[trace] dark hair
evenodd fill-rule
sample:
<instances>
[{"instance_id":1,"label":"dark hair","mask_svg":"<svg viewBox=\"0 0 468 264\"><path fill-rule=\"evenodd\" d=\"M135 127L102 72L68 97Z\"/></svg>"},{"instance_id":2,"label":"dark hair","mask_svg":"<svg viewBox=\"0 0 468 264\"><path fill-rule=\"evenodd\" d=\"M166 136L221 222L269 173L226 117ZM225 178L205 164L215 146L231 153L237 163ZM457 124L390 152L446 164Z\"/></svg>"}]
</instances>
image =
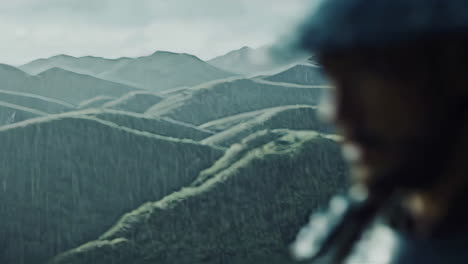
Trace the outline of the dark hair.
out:
<instances>
[{"instance_id":1,"label":"dark hair","mask_svg":"<svg viewBox=\"0 0 468 264\"><path fill-rule=\"evenodd\" d=\"M357 49L331 53L323 53L318 56L320 62L329 57L345 57L351 59L360 66L383 72L393 72L399 76L403 77L417 71L426 69L432 70L436 67L450 68L458 71L468 67L468 35L463 37L457 36L447 36L444 38L426 38L396 46L385 46L374 48Z\"/></svg>"},{"instance_id":2,"label":"dark hair","mask_svg":"<svg viewBox=\"0 0 468 264\"><path fill-rule=\"evenodd\" d=\"M468 92L468 72L468 35L446 35L448 36L435 38L423 38L397 46L385 46L376 48L356 49L330 53L325 53L319 54L318 59L320 63L324 64L330 58L347 60L357 67L365 69L385 78L407 82L413 82L417 81L425 86L426 92L430 93L431 91L438 94L438 96L443 96L444 92L444 86L451 85L456 85Z\"/></svg>"}]
</instances>

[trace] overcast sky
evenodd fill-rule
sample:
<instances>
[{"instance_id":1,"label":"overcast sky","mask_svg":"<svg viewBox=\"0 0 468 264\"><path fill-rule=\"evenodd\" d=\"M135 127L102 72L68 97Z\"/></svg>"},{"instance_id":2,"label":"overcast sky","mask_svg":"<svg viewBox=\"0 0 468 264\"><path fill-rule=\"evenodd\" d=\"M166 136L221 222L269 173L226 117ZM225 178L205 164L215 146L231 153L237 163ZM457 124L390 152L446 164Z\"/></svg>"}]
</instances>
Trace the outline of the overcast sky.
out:
<instances>
[{"instance_id":1,"label":"overcast sky","mask_svg":"<svg viewBox=\"0 0 468 264\"><path fill-rule=\"evenodd\" d=\"M308 3L316 0L9 0L0 2L0 63L19 65L38 58L48 57L59 54L67 54L75 56L91 55L112 58L124 56L138 56L150 54L157 50L192 53L203 59L207 59L244 46L258 47L273 42L297 23L307 10Z\"/></svg>"}]
</instances>

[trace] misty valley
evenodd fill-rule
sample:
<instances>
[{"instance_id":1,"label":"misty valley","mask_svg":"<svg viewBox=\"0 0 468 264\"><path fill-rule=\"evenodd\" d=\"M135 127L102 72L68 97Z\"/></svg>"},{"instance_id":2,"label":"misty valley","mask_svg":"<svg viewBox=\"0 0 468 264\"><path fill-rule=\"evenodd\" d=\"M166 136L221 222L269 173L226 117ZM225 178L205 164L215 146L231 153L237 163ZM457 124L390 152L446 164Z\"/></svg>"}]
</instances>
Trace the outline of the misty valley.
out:
<instances>
[{"instance_id":1,"label":"misty valley","mask_svg":"<svg viewBox=\"0 0 468 264\"><path fill-rule=\"evenodd\" d=\"M143 57L110 59L89 56L77 57L62 55L35 60L20 67L0 64L0 140L3 150L0 155L0 264L127 264L268 263L293 263L288 250L298 231L307 221L311 212L325 204L331 196L347 187L347 167L340 154L339 139L332 128L317 117L319 99L329 87L319 68L304 56L282 61L262 60L269 49L244 47L207 61L189 54L158 51Z\"/></svg>"}]
</instances>

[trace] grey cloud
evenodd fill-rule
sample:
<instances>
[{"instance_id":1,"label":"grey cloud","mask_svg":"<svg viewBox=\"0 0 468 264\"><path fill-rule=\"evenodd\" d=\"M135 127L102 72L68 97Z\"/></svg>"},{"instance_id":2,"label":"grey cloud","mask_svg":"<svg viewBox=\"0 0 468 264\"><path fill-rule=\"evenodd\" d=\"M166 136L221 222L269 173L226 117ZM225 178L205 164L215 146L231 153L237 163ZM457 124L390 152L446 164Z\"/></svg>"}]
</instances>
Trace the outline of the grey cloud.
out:
<instances>
[{"instance_id":1,"label":"grey cloud","mask_svg":"<svg viewBox=\"0 0 468 264\"><path fill-rule=\"evenodd\" d=\"M0 8L0 14L11 19L19 18L23 21L50 22L65 20L77 21L83 23L91 23L100 25L122 27L143 26L156 20L177 19L185 20L196 19L205 19L222 18L226 19L240 17L246 14L246 8L241 2L221 0L200 0L196 1L180 0L161 1L155 0L47 0L21 0L15 5L10 5L6 8Z\"/></svg>"},{"instance_id":2,"label":"grey cloud","mask_svg":"<svg viewBox=\"0 0 468 264\"><path fill-rule=\"evenodd\" d=\"M110 57L144 55L159 49L192 53L203 58L209 58L245 45L259 46L273 41L290 28L303 13L310 0L136 0L17 0L0 3L0 30L5 33L0 37L0 62L15 64L19 64L38 57L45 57L65 53L76 56L91 55Z\"/></svg>"}]
</instances>

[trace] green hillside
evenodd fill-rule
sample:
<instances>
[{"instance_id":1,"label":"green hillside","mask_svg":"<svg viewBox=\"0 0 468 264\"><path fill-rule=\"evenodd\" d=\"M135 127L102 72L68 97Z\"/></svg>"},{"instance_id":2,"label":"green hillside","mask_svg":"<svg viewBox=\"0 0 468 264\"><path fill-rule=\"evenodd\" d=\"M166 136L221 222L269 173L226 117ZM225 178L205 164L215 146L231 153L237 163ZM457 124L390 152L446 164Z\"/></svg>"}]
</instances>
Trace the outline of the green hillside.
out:
<instances>
[{"instance_id":1,"label":"green hillside","mask_svg":"<svg viewBox=\"0 0 468 264\"><path fill-rule=\"evenodd\" d=\"M157 200L193 182L200 170L208 167L222 155L222 150L187 140L180 140L155 135L123 127L94 118L70 113L31 120L0 128L0 143L7 151L0 152L0 219L0 264L38 264L63 251L95 238L111 226L120 216L147 201Z\"/></svg>"},{"instance_id":2,"label":"green hillside","mask_svg":"<svg viewBox=\"0 0 468 264\"><path fill-rule=\"evenodd\" d=\"M33 109L1 101L0 102L0 126L8 125L30 119L47 115L46 113Z\"/></svg>"},{"instance_id":3,"label":"green hillside","mask_svg":"<svg viewBox=\"0 0 468 264\"><path fill-rule=\"evenodd\" d=\"M37 110L52 114L65 112L73 109L73 105L62 101L33 94L29 93L24 93L4 90L0 90L0 101L2 101Z\"/></svg>"},{"instance_id":4,"label":"green hillside","mask_svg":"<svg viewBox=\"0 0 468 264\"><path fill-rule=\"evenodd\" d=\"M37 75L33 76L29 75L22 71L14 67L0 64L0 90L4 90L31 94L54 99L65 102L69 104L77 105L86 100L99 96L108 96L119 97L131 91L139 90L137 88L119 83L103 80L95 77L64 70L59 68L52 68Z\"/></svg>"},{"instance_id":5,"label":"green hillside","mask_svg":"<svg viewBox=\"0 0 468 264\"><path fill-rule=\"evenodd\" d=\"M35 93L41 95L59 99L76 105L83 101L99 96L112 96L117 97L122 95L131 91L137 90L137 88L118 83L100 79L87 75L75 73L58 68L53 68L43 72L36 76L36 88Z\"/></svg>"},{"instance_id":6,"label":"green hillside","mask_svg":"<svg viewBox=\"0 0 468 264\"><path fill-rule=\"evenodd\" d=\"M115 110L107 109L102 109L100 110L94 110L84 111L85 114L97 117L99 119L112 122L118 125L137 130L155 134L169 137L185 139L201 140L213 135L214 133L208 130L195 127L195 126L166 118L156 118L141 114Z\"/></svg>"},{"instance_id":7,"label":"green hillside","mask_svg":"<svg viewBox=\"0 0 468 264\"><path fill-rule=\"evenodd\" d=\"M252 111L234 115L223 118L210 121L197 126L204 129L208 129L212 131L219 132L223 131L235 126L254 119L259 116L265 113L265 109L261 109L261 110Z\"/></svg>"},{"instance_id":8,"label":"green hillside","mask_svg":"<svg viewBox=\"0 0 468 264\"><path fill-rule=\"evenodd\" d=\"M166 264L230 263L234 264L293 263L288 256L287 248L298 230L306 221L311 210L324 203L330 196L343 188L346 184L346 171L344 162L338 158L340 150L334 139L314 132L297 132L285 130L263 131L250 136L240 144L233 145L211 168L203 171L192 185L165 197L157 202L149 202L122 217L117 223L98 239L62 254L51 261L50 264L82 264L86 263L113 264L147 264L151 263Z\"/></svg>"},{"instance_id":9,"label":"green hillside","mask_svg":"<svg viewBox=\"0 0 468 264\"><path fill-rule=\"evenodd\" d=\"M138 113L142 113L146 112L149 108L163 100L163 97L159 96L155 92L145 91L135 91L127 94L119 98L109 102L103 105L103 107L132 112Z\"/></svg>"},{"instance_id":10,"label":"green hillside","mask_svg":"<svg viewBox=\"0 0 468 264\"><path fill-rule=\"evenodd\" d=\"M209 85L183 90L181 93L173 95L165 99L148 110L147 113L151 115L168 117L191 124L200 125L207 122L237 114L273 107L298 104L313 105L317 104L325 88L318 88L310 86L302 86L261 82L256 80L240 79L231 81L219 82Z\"/></svg>"},{"instance_id":11,"label":"green hillside","mask_svg":"<svg viewBox=\"0 0 468 264\"><path fill-rule=\"evenodd\" d=\"M225 130L203 140L202 143L224 146L229 146L234 143L236 143L247 136L261 130L270 129L276 129L285 128L297 130L313 130L326 133L332 132L332 128L319 120L317 116L317 111L316 107L304 105L296 105L292 106L288 106L265 109L261 114L249 120L245 120L241 123L235 125ZM222 119L217 122L218 126L222 124ZM232 125L232 120L228 120L227 123Z\"/></svg>"},{"instance_id":12,"label":"green hillside","mask_svg":"<svg viewBox=\"0 0 468 264\"><path fill-rule=\"evenodd\" d=\"M99 96L83 101L78 104L76 108L79 109L98 108L104 107L103 106L103 105L116 99L118 99L116 97L108 96Z\"/></svg>"}]
</instances>

